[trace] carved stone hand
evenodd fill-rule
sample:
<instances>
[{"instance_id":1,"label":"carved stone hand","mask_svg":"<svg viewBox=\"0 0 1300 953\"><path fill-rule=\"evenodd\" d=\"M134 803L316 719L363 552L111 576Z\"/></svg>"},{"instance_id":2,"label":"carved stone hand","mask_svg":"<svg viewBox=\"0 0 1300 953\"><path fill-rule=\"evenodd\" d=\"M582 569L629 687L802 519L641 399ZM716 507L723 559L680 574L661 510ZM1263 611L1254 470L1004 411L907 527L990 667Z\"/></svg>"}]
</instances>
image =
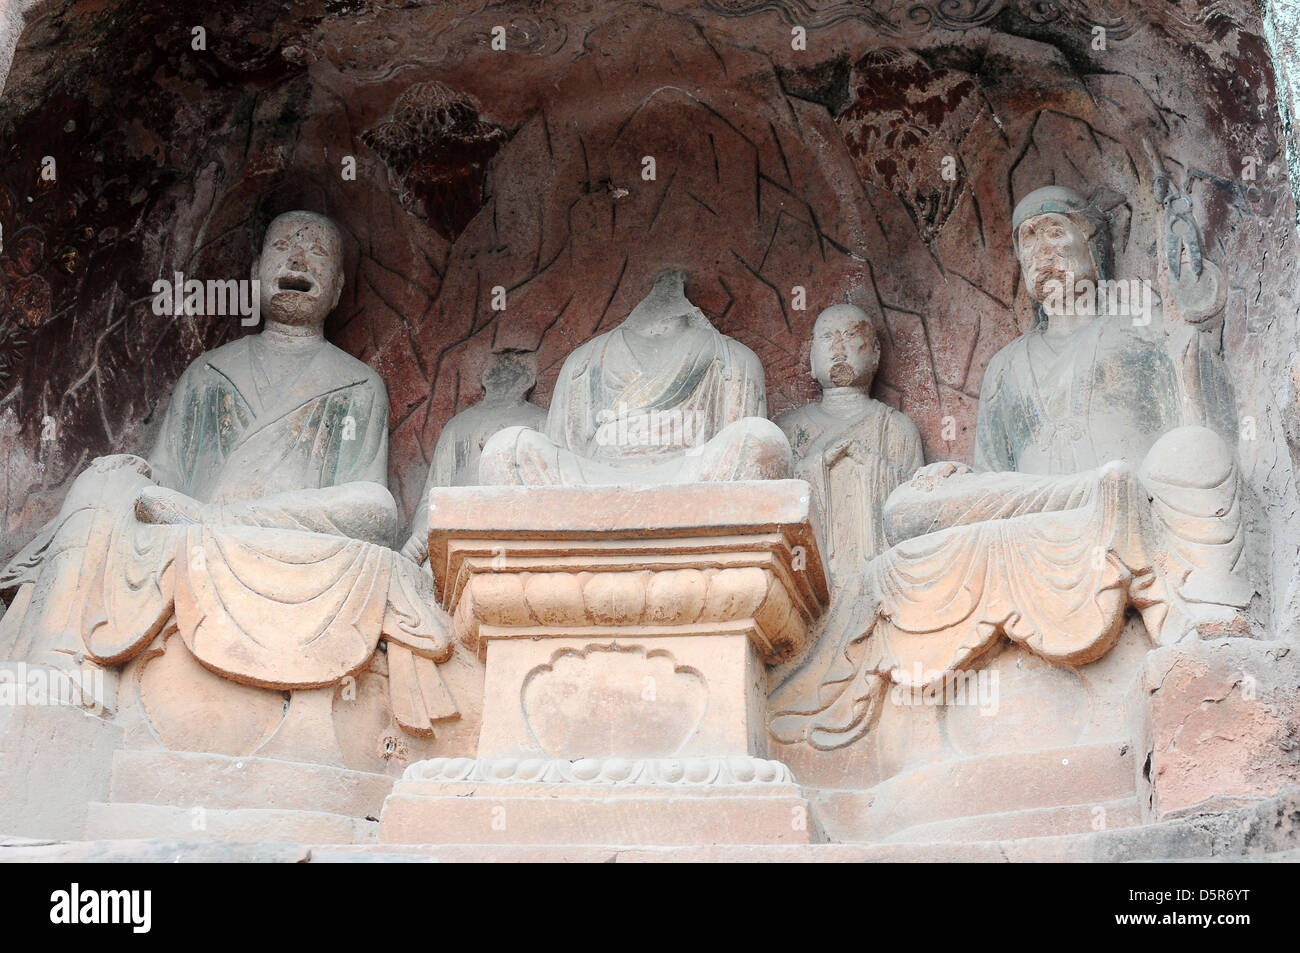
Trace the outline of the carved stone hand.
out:
<instances>
[{"instance_id":1,"label":"carved stone hand","mask_svg":"<svg viewBox=\"0 0 1300 953\"><path fill-rule=\"evenodd\" d=\"M208 508L197 501L177 491L164 487L148 487L141 492L136 501L135 508L136 516L141 522L156 524L196 524L205 522L205 513Z\"/></svg>"}]
</instances>

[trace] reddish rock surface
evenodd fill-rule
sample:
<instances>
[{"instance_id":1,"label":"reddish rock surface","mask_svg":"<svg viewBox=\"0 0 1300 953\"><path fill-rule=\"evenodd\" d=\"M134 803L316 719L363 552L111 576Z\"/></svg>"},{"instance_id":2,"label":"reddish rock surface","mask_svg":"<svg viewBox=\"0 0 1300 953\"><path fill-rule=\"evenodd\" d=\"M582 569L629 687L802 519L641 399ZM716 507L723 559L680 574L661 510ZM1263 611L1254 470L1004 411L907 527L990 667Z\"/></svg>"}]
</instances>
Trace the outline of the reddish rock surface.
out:
<instances>
[{"instance_id":1,"label":"reddish rock surface","mask_svg":"<svg viewBox=\"0 0 1300 953\"><path fill-rule=\"evenodd\" d=\"M1276 642L1234 639L1196 642L1154 650L1147 659L1139 687L1145 702L1142 743L1146 748L1140 792L1151 821L1200 811L1219 810L1274 795L1300 783L1300 660L1290 647Z\"/></svg>"},{"instance_id":2,"label":"reddish rock surface","mask_svg":"<svg viewBox=\"0 0 1300 953\"><path fill-rule=\"evenodd\" d=\"M477 399L480 371L492 350L537 350L541 404L572 348L622 319L666 263L691 270L687 292L720 330L753 348L765 365L773 416L816 395L806 368L810 325L821 307L846 298L867 310L883 334L877 395L909 413L923 432L928 459L970 459L979 385L989 357L1016 335L1029 316L1007 233L1014 202L1037 185L1108 186L1127 195L1116 248L1122 275L1154 278L1155 211L1142 139L1149 136L1189 192L1231 289L1222 337L1240 412L1255 433L1237 447L1254 499L1252 557L1276 622L1296 618L1295 542L1300 529L1278 395L1291 395L1288 331L1297 316L1294 213L1281 152L1271 70L1253 6L1229 1L1207 18L1197 4L1115 3L1109 20L1081 0L1047 5L981 0L953 5L733 0L659 3L312 0L283 8L239 0L183 14L161 0L40 5L29 19L0 108L0 469L0 559L24 544L56 508L69 481L96 454L143 448L180 370L201 351L244 333L236 317L177 319L151 313L151 284L158 276L243 277L269 218L298 205L331 214L350 237L348 282L328 335L384 375L391 399L390 483L409 515L442 424ZM1094 49L1093 22L1108 23L1106 50ZM792 24L807 27L807 49L792 49ZM44 156L56 157L57 179L39 178ZM206 50L192 49L193 25L206 28ZM504 27L506 51L491 48L495 26ZM806 310L795 310L793 287L806 288ZM644 156L655 157L655 179L642 178ZM505 289L506 310L493 310L494 288ZM342 175L346 156L356 157L356 179Z\"/></svg>"}]
</instances>

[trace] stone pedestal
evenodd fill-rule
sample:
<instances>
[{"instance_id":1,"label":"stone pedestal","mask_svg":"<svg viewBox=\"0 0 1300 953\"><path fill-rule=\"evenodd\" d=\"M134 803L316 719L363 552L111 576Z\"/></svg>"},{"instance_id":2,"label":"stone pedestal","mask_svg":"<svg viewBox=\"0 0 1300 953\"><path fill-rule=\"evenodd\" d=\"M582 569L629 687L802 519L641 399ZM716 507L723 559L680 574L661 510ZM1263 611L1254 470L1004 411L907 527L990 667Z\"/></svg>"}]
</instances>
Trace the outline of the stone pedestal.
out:
<instances>
[{"instance_id":1,"label":"stone pedestal","mask_svg":"<svg viewBox=\"0 0 1300 953\"><path fill-rule=\"evenodd\" d=\"M485 699L477 759L440 759L411 766L386 804L379 837L387 842L678 843L697 838L735 843L799 842L809 839L806 809L786 767L766 759L766 666L798 653L828 598L824 568L808 515L809 490L801 480L646 488L449 488L430 491L430 561L442 603L455 619L457 635L486 662Z\"/></svg>"},{"instance_id":2,"label":"stone pedestal","mask_svg":"<svg viewBox=\"0 0 1300 953\"><path fill-rule=\"evenodd\" d=\"M0 829L0 834L40 838L76 839L85 836L89 801L102 799L108 793L112 753L121 743L123 729L104 718L74 706L47 704L0 704ZM45 672L34 665L32 671Z\"/></svg>"},{"instance_id":3,"label":"stone pedestal","mask_svg":"<svg viewBox=\"0 0 1300 953\"><path fill-rule=\"evenodd\" d=\"M1147 656L1137 687L1135 737L1140 755L1138 789L1146 822L1158 822L1193 813L1225 810L1266 800L1300 783L1300 756L1293 741L1300 733L1300 659L1290 645L1275 641L1221 638L1188 641L1154 650Z\"/></svg>"}]
</instances>

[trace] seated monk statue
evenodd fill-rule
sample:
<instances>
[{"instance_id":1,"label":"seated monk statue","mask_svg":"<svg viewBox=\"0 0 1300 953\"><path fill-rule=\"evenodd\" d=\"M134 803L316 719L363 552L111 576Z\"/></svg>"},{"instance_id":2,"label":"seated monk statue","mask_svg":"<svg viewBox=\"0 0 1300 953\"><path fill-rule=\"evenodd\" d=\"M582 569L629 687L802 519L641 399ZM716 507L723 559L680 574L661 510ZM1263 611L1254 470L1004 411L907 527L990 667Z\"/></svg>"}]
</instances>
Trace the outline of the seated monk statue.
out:
<instances>
[{"instance_id":1,"label":"seated monk statue","mask_svg":"<svg viewBox=\"0 0 1300 953\"><path fill-rule=\"evenodd\" d=\"M404 728L428 735L432 718L454 714L433 666L451 653L447 627L415 565L390 549L397 529L397 509L386 486L388 402L384 384L373 370L323 339L323 325L343 289L343 240L333 221L312 212L288 212L271 222L254 272L265 329L199 356L178 380L148 461L128 454L99 458L73 484L56 518L0 572L0 587L14 602L0 627L0 657L70 669L84 659L103 667L119 666L140 655L170 625L204 669L245 685L280 690L326 687L362 670L384 638L395 712Z\"/></svg>"},{"instance_id":2,"label":"seated monk statue","mask_svg":"<svg viewBox=\"0 0 1300 953\"><path fill-rule=\"evenodd\" d=\"M483 397L480 402L453 416L443 427L437 440L421 498L426 504L431 488L475 485L478 479L480 457L485 444L492 435L508 426L545 426L546 410L528 400L536 379L533 356L510 352L502 352L493 355L481 378ZM425 504L416 508L409 538L401 551L417 564L426 565L428 559L429 511Z\"/></svg>"},{"instance_id":3,"label":"seated monk statue","mask_svg":"<svg viewBox=\"0 0 1300 953\"><path fill-rule=\"evenodd\" d=\"M501 430L485 443L479 465L479 483L487 485L641 485L787 478L791 469L791 447L779 428L766 418L766 393L763 369L754 352L716 330L684 294L685 273L672 270L660 274L650 293L618 327L580 346L565 360L552 397L544 432L518 425Z\"/></svg>"},{"instance_id":4,"label":"seated monk statue","mask_svg":"<svg viewBox=\"0 0 1300 953\"><path fill-rule=\"evenodd\" d=\"M815 323L811 348L811 371L823 390L819 400L785 414L775 421L791 441L795 459L795 475L811 484L814 508L819 516L829 568L836 581L857 574L866 562L885 548L882 507L892 491L909 479L924 462L920 432L907 416L869 395L880 357L880 344L868 314L852 304L837 304L822 311Z\"/></svg>"},{"instance_id":5,"label":"seated monk statue","mask_svg":"<svg viewBox=\"0 0 1300 953\"><path fill-rule=\"evenodd\" d=\"M1116 309L1108 217L1094 202L1067 188L1049 186L1026 195L1013 212L1013 242L1039 321L993 357L982 380L974 468L950 461L928 465L890 495L881 514L890 548L869 564L829 617L815 658L788 679L774 696L774 735L837 748L866 731L886 681L926 689L957 668L969 667L1006 637L1056 664L1081 665L1101 657L1117 640L1128 605L1138 608L1155 643L1176 642L1207 622L1213 632L1235 624L1253 592L1240 567L1244 540L1228 390L1210 334L1194 329L1159 330L1147 313Z\"/></svg>"}]
</instances>

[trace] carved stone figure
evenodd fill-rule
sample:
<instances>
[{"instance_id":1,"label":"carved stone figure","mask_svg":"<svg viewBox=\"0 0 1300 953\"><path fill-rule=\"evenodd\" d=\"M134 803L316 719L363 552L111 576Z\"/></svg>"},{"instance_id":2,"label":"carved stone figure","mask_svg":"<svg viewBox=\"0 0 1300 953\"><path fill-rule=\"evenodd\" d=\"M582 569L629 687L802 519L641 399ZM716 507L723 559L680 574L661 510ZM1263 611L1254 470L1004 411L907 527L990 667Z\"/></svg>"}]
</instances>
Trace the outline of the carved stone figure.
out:
<instances>
[{"instance_id":1,"label":"carved stone figure","mask_svg":"<svg viewBox=\"0 0 1300 953\"><path fill-rule=\"evenodd\" d=\"M396 506L386 486L388 401L384 385L374 371L324 340L323 321L338 301L343 281L341 236L332 221L311 212L288 212L271 222L252 278L259 280L264 330L202 355L181 375L148 461L128 454L101 458L76 479L57 517L0 573L0 589L17 595L0 628L0 657L72 669L83 657L96 666L116 667L167 641L166 654L190 652L206 671L245 685L277 690L328 687L367 666L382 638L388 641L387 663L394 710L403 728L423 734L456 711L433 666L451 652L446 626L415 566L390 549L397 526ZM239 705L220 731L238 733ZM144 704L154 713L169 707L156 696ZM205 690L163 685L163 693Z\"/></svg>"},{"instance_id":2,"label":"carved stone figure","mask_svg":"<svg viewBox=\"0 0 1300 953\"><path fill-rule=\"evenodd\" d=\"M867 561L885 548L881 510L888 495L924 464L918 428L904 414L869 396L870 387L879 362L880 349L876 333L867 314L853 305L839 304L822 311L814 327L810 369L823 390L821 399L784 415L776 421L790 441L795 457L795 475L811 484L815 510L820 516L831 572L837 579L860 571Z\"/></svg>"},{"instance_id":3,"label":"carved stone figure","mask_svg":"<svg viewBox=\"0 0 1300 953\"><path fill-rule=\"evenodd\" d=\"M428 517L427 503L429 490L434 487L477 485L478 467L484 445L493 434L509 426L544 427L547 411L527 400L537 379L531 357L508 352L495 356L482 375L483 397L481 402L456 415L443 427L436 444L429 472L412 525L412 533L402 552L418 563L427 559Z\"/></svg>"},{"instance_id":4,"label":"carved stone figure","mask_svg":"<svg viewBox=\"0 0 1300 953\"><path fill-rule=\"evenodd\" d=\"M1005 637L1058 664L1084 664L1105 654L1119 634L1127 605L1138 607L1154 642L1176 641L1196 624L1229 625L1254 592L1238 571L1243 544L1237 468L1229 442L1231 415L1225 382L1208 335L1153 333L1149 309L1117 306L1106 215L1099 205L1068 189L1050 186L1027 195L1013 212L1013 237L1026 285L1039 309L1039 323L992 358L981 389L975 469L953 462L931 463L891 495L882 512L890 548L854 583L860 590L823 636L833 657L818 686L808 686L808 666L779 690L773 729L780 736L831 748L852 741L867 728L884 680L924 687L977 660Z\"/></svg>"},{"instance_id":5,"label":"carved stone figure","mask_svg":"<svg viewBox=\"0 0 1300 953\"><path fill-rule=\"evenodd\" d=\"M651 292L618 327L582 345L566 359L555 388L544 432L515 426L496 433L484 447L478 481L486 485L518 484L533 485L638 485L784 478L790 474L790 445L778 427L766 418L766 393L763 369L754 352L716 330L684 294L685 273L671 270L660 274Z\"/></svg>"}]
</instances>

